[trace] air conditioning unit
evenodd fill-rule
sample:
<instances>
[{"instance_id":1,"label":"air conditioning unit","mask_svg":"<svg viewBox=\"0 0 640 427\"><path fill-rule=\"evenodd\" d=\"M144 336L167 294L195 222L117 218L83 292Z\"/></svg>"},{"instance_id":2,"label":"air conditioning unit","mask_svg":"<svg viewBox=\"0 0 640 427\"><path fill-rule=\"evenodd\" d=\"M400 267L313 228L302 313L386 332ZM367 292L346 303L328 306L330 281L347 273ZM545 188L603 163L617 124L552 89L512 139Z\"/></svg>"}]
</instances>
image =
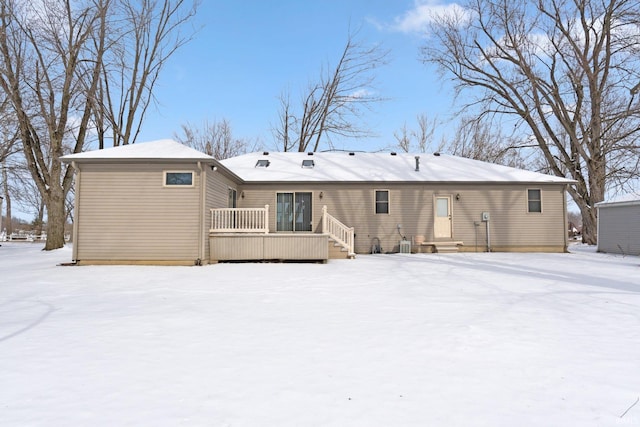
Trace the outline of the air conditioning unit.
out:
<instances>
[{"instance_id":1,"label":"air conditioning unit","mask_svg":"<svg viewBox=\"0 0 640 427\"><path fill-rule=\"evenodd\" d=\"M400 253L411 253L411 242L408 240L401 240L400 243L399 247L400 249Z\"/></svg>"}]
</instances>

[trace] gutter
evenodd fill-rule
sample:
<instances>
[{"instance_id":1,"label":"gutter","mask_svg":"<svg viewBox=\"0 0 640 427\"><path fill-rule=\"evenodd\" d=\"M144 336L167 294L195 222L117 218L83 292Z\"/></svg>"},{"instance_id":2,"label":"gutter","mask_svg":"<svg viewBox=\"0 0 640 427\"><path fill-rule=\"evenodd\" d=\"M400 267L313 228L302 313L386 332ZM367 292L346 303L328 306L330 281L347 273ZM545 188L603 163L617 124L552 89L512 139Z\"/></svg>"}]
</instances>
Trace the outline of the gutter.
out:
<instances>
[{"instance_id":1,"label":"gutter","mask_svg":"<svg viewBox=\"0 0 640 427\"><path fill-rule=\"evenodd\" d=\"M567 228L568 224L568 216L567 199L568 189L569 185L565 185L563 191L563 210L564 216L563 214L564 220L563 228L564 242L564 253L568 252L568 232Z\"/></svg>"},{"instance_id":2,"label":"gutter","mask_svg":"<svg viewBox=\"0 0 640 427\"><path fill-rule=\"evenodd\" d=\"M200 185L199 218L200 230L199 234L198 251L198 258L195 263L197 265L202 265L202 260L204 259L205 247L205 233L204 216L204 212L206 201L206 183L207 181L206 166L202 164L199 160L197 163L198 168L200 171Z\"/></svg>"},{"instance_id":3,"label":"gutter","mask_svg":"<svg viewBox=\"0 0 640 427\"><path fill-rule=\"evenodd\" d=\"M79 243L78 239L79 235L79 218L80 220L79 202L81 190L81 171L75 161L71 161L71 165L76 173L75 182L74 212L73 231L73 237L72 260L74 263L78 263L78 249Z\"/></svg>"}]
</instances>

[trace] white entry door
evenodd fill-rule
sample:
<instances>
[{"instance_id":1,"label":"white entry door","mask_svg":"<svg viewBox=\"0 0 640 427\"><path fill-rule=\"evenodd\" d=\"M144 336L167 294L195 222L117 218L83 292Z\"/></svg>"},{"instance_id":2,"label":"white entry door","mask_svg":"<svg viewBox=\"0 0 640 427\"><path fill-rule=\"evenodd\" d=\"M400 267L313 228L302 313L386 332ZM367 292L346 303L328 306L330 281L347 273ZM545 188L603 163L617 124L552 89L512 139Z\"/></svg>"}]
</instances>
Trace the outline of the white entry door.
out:
<instances>
[{"instance_id":1,"label":"white entry door","mask_svg":"<svg viewBox=\"0 0 640 427\"><path fill-rule=\"evenodd\" d=\"M452 218L451 211L451 196L436 196L436 207L434 229L434 238L451 238L452 234L452 229L451 222Z\"/></svg>"}]
</instances>

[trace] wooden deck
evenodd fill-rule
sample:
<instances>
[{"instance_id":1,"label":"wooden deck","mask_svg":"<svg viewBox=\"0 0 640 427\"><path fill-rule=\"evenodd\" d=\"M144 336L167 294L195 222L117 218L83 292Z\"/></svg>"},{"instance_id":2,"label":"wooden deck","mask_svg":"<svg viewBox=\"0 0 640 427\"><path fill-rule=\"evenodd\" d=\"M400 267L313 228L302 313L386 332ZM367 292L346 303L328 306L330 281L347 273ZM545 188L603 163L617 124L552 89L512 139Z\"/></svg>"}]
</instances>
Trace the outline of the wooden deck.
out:
<instances>
[{"instance_id":1,"label":"wooden deck","mask_svg":"<svg viewBox=\"0 0 640 427\"><path fill-rule=\"evenodd\" d=\"M265 204L264 208L229 208L211 209L211 224L209 232L209 259L212 264L221 261L252 261L267 260L290 261L318 261L325 262L330 258L354 258L354 229L343 224L327 212L326 205L322 210L322 233L304 233L282 232L271 233L269 229L269 206Z\"/></svg>"},{"instance_id":2,"label":"wooden deck","mask_svg":"<svg viewBox=\"0 0 640 427\"><path fill-rule=\"evenodd\" d=\"M289 261L305 261L326 262L329 258L329 236L325 234L297 233L272 233L268 234L252 233L211 233L209 238L210 244L210 262L215 263L221 261L257 261L266 260Z\"/></svg>"}]
</instances>

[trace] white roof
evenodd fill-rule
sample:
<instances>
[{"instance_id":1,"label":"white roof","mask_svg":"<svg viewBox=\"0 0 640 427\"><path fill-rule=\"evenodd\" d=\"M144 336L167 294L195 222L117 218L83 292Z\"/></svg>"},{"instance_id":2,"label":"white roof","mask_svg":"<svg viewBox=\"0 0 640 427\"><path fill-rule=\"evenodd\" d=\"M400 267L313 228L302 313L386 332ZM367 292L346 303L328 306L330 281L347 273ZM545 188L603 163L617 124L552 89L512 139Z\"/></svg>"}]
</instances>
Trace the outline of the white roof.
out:
<instances>
[{"instance_id":1,"label":"white roof","mask_svg":"<svg viewBox=\"0 0 640 427\"><path fill-rule=\"evenodd\" d=\"M598 207L619 206L623 206L640 205L640 192L628 193L630 194L621 195L605 201L596 204L595 206Z\"/></svg>"},{"instance_id":2,"label":"white roof","mask_svg":"<svg viewBox=\"0 0 640 427\"><path fill-rule=\"evenodd\" d=\"M62 156L61 160L65 162L78 161L109 160L174 160L207 161L214 161L213 157L175 141L170 139L165 139L148 142L132 144L109 148Z\"/></svg>"},{"instance_id":3,"label":"white roof","mask_svg":"<svg viewBox=\"0 0 640 427\"><path fill-rule=\"evenodd\" d=\"M221 161L224 166L231 170L246 182L494 182L498 183L519 182L544 183L562 183L569 184L575 182L568 179L449 155L419 154L419 171L416 171L416 155L403 153L378 153L318 152L313 154L294 152L284 152L265 153L259 152L239 156ZM310 168L302 167L302 160L313 160L314 166ZM269 160L269 167L256 167L258 160Z\"/></svg>"}]
</instances>

